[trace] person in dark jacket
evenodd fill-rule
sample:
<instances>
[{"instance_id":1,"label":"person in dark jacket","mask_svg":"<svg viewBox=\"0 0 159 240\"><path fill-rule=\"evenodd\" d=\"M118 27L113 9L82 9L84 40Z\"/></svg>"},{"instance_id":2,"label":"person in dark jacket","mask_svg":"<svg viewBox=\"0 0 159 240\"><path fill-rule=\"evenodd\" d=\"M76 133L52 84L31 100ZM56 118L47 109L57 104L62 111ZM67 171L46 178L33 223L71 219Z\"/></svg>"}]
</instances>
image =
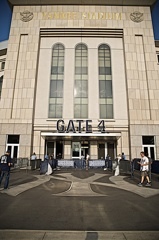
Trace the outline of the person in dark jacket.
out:
<instances>
[{"instance_id":1,"label":"person in dark jacket","mask_svg":"<svg viewBox=\"0 0 159 240\"><path fill-rule=\"evenodd\" d=\"M11 160L10 156L10 152L8 151L4 154L6 155L2 155L0 161L0 167L1 171L0 178L0 186L4 177L5 177L4 185L4 189L7 189L9 184L10 172Z\"/></svg>"}]
</instances>

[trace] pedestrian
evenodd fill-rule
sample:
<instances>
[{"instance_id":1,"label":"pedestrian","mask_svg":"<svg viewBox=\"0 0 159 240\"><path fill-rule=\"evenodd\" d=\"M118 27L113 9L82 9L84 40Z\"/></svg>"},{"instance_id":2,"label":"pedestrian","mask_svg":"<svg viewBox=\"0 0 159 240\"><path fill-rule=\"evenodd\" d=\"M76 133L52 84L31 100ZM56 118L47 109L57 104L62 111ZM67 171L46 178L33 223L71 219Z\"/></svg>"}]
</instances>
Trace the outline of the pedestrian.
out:
<instances>
[{"instance_id":1,"label":"pedestrian","mask_svg":"<svg viewBox=\"0 0 159 240\"><path fill-rule=\"evenodd\" d=\"M53 171L52 172L52 168L49 162L47 164L47 172L44 174L49 175L51 175Z\"/></svg>"},{"instance_id":2,"label":"pedestrian","mask_svg":"<svg viewBox=\"0 0 159 240\"><path fill-rule=\"evenodd\" d=\"M90 157L88 153L86 156L86 170L88 170L89 165L89 161Z\"/></svg>"},{"instance_id":3,"label":"pedestrian","mask_svg":"<svg viewBox=\"0 0 159 240\"><path fill-rule=\"evenodd\" d=\"M122 153L122 157L121 158L122 160L126 160L126 157L123 151Z\"/></svg>"},{"instance_id":4,"label":"pedestrian","mask_svg":"<svg viewBox=\"0 0 159 240\"><path fill-rule=\"evenodd\" d=\"M135 171L134 164L134 160L133 158L130 162L131 172L131 178L134 178L134 169Z\"/></svg>"},{"instance_id":5,"label":"pedestrian","mask_svg":"<svg viewBox=\"0 0 159 240\"><path fill-rule=\"evenodd\" d=\"M104 170L107 170L108 168L110 157L108 153L105 160L105 166Z\"/></svg>"},{"instance_id":6,"label":"pedestrian","mask_svg":"<svg viewBox=\"0 0 159 240\"><path fill-rule=\"evenodd\" d=\"M149 169L149 159L146 157L144 152L142 152L140 153L141 159L141 161L137 163L140 164L141 178L141 182L137 185L141 187L142 187L144 182L145 176L147 180L147 184L144 186L151 186L151 182L148 175Z\"/></svg>"},{"instance_id":7,"label":"pedestrian","mask_svg":"<svg viewBox=\"0 0 159 240\"><path fill-rule=\"evenodd\" d=\"M49 160L49 155L47 154L45 154L44 158L45 159L43 160L48 162Z\"/></svg>"},{"instance_id":8,"label":"pedestrian","mask_svg":"<svg viewBox=\"0 0 159 240\"><path fill-rule=\"evenodd\" d=\"M85 161L84 156L82 151L81 158L81 168L84 169L85 165Z\"/></svg>"},{"instance_id":9,"label":"pedestrian","mask_svg":"<svg viewBox=\"0 0 159 240\"><path fill-rule=\"evenodd\" d=\"M4 177L5 177L4 185L4 189L8 189L9 184L10 172L11 162L10 151L8 151L4 154L6 155L2 155L0 161L0 167L1 171L0 180L0 186Z\"/></svg>"},{"instance_id":10,"label":"pedestrian","mask_svg":"<svg viewBox=\"0 0 159 240\"><path fill-rule=\"evenodd\" d=\"M149 162L149 178L151 182L151 166L153 162L153 159L149 157L148 153L145 153L145 156L148 158Z\"/></svg>"},{"instance_id":11,"label":"pedestrian","mask_svg":"<svg viewBox=\"0 0 159 240\"><path fill-rule=\"evenodd\" d=\"M118 176L119 174L119 167L121 158L121 154L120 153L117 157L117 165L115 169L115 173L114 176Z\"/></svg>"},{"instance_id":12,"label":"pedestrian","mask_svg":"<svg viewBox=\"0 0 159 240\"><path fill-rule=\"evenodd\" d=\"M37 157L35 152L31 155L30 159L31 161L31 169L34 170L37 168L37 160L36 162Z\"/></svg>"},{"instance_id":13,"label":"pedestrian","mask_svg":"<svg viewBox=\"0 0 159 240\"><path fill-rule=\"evenodd\" d=\"M31 159L32 160L36 160L37 158L35 151L31 156L30 160Z\"/></svg>"}]
</instances>

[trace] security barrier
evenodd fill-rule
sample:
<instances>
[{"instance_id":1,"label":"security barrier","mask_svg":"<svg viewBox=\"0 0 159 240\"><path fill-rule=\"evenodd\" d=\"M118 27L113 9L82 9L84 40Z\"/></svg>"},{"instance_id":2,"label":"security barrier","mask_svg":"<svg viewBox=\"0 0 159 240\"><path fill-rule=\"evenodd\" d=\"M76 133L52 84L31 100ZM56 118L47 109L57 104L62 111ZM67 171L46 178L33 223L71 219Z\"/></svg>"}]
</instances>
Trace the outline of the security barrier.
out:
<instances>
[{"instance_id":1,"label":"security barrier","mask_svg":"<svg viewBox=\"0 0 159 240\"><path fill-rule=\"evenodd\" d=\"M72 160L58 160L58 167L62 167L66 168L70 167L74 167L74 161Z\"/></svg>"},{"instance_id":2,"label":"security barrier","mask_svg":"<svg viewBox=\"0 0 159 240\"><path fill-rule=\"evenodd\" d=\"M105 160L89 160L89 167L93 168L92 167L98 168L99 167L104 167L105 165Z\"/></svg>"},{"instance_id":3,"label":"security barrier","mask_svg":"<svg viewBox=\"0 0 159 240\"><path fill-rule=\"evenodd\" d=\"M35 170L40 168L41 159L37 159L33 160L30 160L31 170Z\"/></svg>"},{"instance_id":4,"label":"security barrier","mask_svg":"<svg viewBox=\"0 0 159 240\"><path fill-rule=\"evenodd\" d=\"M14 158L12 161L12 166L14 169L18 168L22 168L30 166L29 165L29 159L27 158Z\"/></svg>"},{"instance_id":5,"label":"security barrier","mask_svg":"<svg viewBox=\"0 0 159 240\"><path fill-rule=\"evenodd\" d=\"M86 161L82 159L66 160L66 159L64 160L58 160L58 166L61 167L66 168L70 167L75 168L82 168L82 169L86 167ZM92 168L104 167L105 165L105 160L89 160L89 167Z\"/></svg>"},{"instance_id":6,"label":"security barrier","mask_svg":"<svg viewBox=\"0 0 159 240\"><path fill-rule=\"evenodd\" d=\"M154 160L151 166L151 169L152 173L159 173L159 160L155 160L155 162Z\"/></svg>"},{"instance_id":7,"label":"security barrier","mask_svg":"<svg viewBox=\"0 0 159 240\"><path fill-rule=\"evenodd\" d=\"M131 171L131 162L128 160L121 160L119 166L120 174L123 173L130 173Z\"/></svg>"}]
</instances>

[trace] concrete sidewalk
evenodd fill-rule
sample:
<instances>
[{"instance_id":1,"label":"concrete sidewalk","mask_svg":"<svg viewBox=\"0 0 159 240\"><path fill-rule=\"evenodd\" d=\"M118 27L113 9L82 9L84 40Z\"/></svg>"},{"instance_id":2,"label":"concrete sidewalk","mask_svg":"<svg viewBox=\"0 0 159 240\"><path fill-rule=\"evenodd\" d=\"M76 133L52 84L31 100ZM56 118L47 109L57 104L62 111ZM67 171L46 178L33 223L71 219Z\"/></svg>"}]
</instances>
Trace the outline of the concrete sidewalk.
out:
<instances>
[{"instance_id":1,"label":"concrete sidewalk","mask_svg":"<svg viewBox=\"0 0 159 240\"><path fill-rule=\"evenodd\" d=\"M44 230L38 231L33 231L27 230L29 231L15 230L0 230L0 239L3 240L144 240L158 240L159 238L159 231L154 232L150 231L133 231L135 232L129 231L42 231Z\"/></svg>"}]
</instances>

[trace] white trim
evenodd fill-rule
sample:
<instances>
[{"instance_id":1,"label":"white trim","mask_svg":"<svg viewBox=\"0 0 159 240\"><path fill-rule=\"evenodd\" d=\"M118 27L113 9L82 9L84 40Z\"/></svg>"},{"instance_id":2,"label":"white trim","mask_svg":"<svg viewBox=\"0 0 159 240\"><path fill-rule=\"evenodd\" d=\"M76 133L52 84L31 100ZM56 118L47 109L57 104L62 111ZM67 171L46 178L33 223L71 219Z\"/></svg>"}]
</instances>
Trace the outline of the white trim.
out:
<instances>
[{"instance_id":1,"label":"white trim","mask_svg":"<svg viewBox=\"0 0 159 240\"><path fill-rule=\"evenodd\" d=\"M67 132L63 133L59 133L47 132L41 132L41 136L52 137L50 136L63 137L94 137L92 136L99 137L121 137L121 133L106 133L108 132L104 133L97 132L91 133L65 133Z\"/></svg>"},{"instance_id":2,"label":"white trim","mask_svg":"<svg viewBox=\"0 0 159 240\"><path fill-rule=\"evenodd\" d=\"M151 148L155 149L154 150L154 160L156 160L156 150L155 145L142 145L142 151L144 151L145 146L148 150L148 155L151 159L152 158L151 153Z\"/></svg>"},{"instance_id":3,"label":"white trim","mask_svg":"<svg viewBox=\"0 0 159 240\"><path fill-rule=\"evenodd\" d=\"M8 147L11 147L11 152L10 155L12 159L14 155L14 148L16 145L17 149L17 158L19 158L19 144L13 143L7 143L6 146L6 152L8 149Z\"/></svg>"}]
</instances>

